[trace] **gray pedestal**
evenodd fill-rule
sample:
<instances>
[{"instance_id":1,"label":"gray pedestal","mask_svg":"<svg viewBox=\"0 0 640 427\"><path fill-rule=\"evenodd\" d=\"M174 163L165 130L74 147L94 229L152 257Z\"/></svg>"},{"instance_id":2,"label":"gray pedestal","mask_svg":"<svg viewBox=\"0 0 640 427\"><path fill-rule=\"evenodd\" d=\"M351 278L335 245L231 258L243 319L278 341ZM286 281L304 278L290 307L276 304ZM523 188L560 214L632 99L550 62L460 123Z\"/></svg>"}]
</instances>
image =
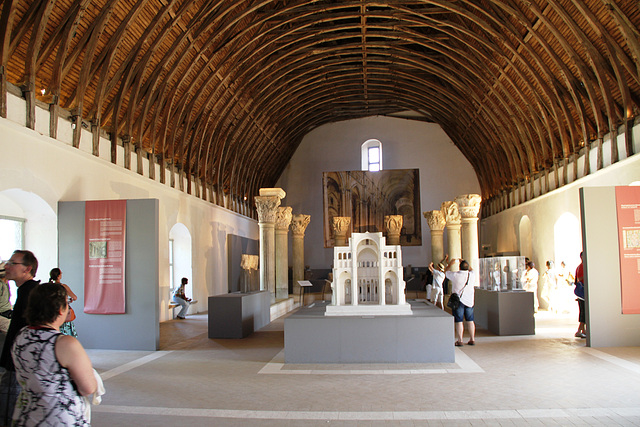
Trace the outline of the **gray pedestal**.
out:
<instances>
[{"instance_id":1,"label":"gray pedestal","mask_svg":"<svg viewBox=\"0 0 640 427\"><path fill-rule=\"evenodd\" d=\"M455 363L453 317L442 310L418 301L411 303L413 316L324 316L326 303L317 302L311 307L304 307L292 315L285 319L285 363Z\"/></svg>"},{"instance_id":2,"label":"gray pedestal","mask_svg":"<svg viewBox=\"0 0 640 427\"><path fill-rule=\"evenodd\" d=\"M497 335L535 335L535 320L533 307L534 299L532 292L516 291L498 292L475 288L475 298L474 315L476 326L487 329Z\"/></svg>"},{"instance_id":3,"label":"gray pedestal","mask_svg":"<svg viewBox=\"0 0 640 427\"><path fill-rule=\"evenodd\" d=\"M209 297L208 302L208 338L243 338L265 326L270 323L270 294L267 290L258 292L242 294L240 293L226 294Z\"/></svg>"}]
</instances>

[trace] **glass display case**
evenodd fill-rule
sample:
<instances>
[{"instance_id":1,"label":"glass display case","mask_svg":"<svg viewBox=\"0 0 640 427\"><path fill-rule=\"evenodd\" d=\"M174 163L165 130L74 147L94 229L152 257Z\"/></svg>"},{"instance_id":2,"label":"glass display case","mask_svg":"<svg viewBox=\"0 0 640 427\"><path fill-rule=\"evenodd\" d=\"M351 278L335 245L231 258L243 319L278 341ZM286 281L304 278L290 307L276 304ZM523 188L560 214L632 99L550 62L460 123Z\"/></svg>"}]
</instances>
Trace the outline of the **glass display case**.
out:
<instances>
[{"instance_id":1,"label":"glass display case","mask_svg":"<svg viewBox=\"0 0 640 427\"><path fill-rule=\"evenodd\" d=\"M492 291L508 291L523 290L523 285L522 278L525 271L525 256L505 256L503 257L497 257L479 258L479 265L480 288Z\"/></svg>"}]
</instances>

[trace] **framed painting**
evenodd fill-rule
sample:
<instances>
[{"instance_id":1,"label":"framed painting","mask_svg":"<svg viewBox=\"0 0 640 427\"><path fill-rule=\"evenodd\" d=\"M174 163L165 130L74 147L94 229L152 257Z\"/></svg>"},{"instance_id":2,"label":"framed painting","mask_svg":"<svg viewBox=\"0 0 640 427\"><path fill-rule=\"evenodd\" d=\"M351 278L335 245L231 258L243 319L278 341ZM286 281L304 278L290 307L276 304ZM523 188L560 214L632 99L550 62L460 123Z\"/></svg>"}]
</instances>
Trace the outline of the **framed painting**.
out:
<instances>
[{"instance_id":1,"label":"framed painting","mask_svg":"<svg viewBox=\"0 0 640 427\"><path fill-rule=\"evenodd\" d=\"M406 246L422 246L421 231L419 169L399 169L397 170L385 170L376 172L362 171L323 172L324 236L325 247L333 247L335 243L332 227L332 218L337 217L347 217L351 219L349 227L348 236L353 232L385 232L384 226L385 216L392 215L402 215L402 227L400 237L400 244Z\"/></svg>"}]
</instances>

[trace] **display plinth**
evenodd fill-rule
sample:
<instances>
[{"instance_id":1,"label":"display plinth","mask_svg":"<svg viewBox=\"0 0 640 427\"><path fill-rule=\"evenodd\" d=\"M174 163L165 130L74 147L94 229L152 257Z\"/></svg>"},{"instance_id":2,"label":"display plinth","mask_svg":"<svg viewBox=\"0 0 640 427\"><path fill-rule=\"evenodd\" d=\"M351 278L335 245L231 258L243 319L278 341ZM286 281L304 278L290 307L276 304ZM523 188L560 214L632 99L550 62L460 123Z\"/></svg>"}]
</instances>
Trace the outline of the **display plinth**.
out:
<instances>
[{"instance_id":1,"label":"display plinth","mask_svg":"<svg viewBox=\"0 0 640 427\"><path fill-rule=\"evenodd\" d=\"M265 326L270 323L270 291L260 291L251 293L232 293L208 297L208 338L243 338Z\"/></svg>"},{"instance_id":2,"label":"display plinth","mask_svg":"<svg viewBox=\"0 0 640 427\"><path fill-rule=\"evenodd\" d=\"M476 326L487 329L497 335L535 335L534 298L532 292L518 291L508 291L504 292L492 291L476 288L474 299L475 297L474 315Z\"/></svg>"},{"instance_id":3,"label":"display plinth","mask_svg":"<svg viewBox=\"0 0 640 427\"><path fill-rule=\"evenodd\" d=\"M325 316L326 302L316 302L310 307L304 307L285 319L285 363L455 363L453 317L444 311L422 301L410 302L412 311L410 316Z\"/></svg>"}]
</instances>

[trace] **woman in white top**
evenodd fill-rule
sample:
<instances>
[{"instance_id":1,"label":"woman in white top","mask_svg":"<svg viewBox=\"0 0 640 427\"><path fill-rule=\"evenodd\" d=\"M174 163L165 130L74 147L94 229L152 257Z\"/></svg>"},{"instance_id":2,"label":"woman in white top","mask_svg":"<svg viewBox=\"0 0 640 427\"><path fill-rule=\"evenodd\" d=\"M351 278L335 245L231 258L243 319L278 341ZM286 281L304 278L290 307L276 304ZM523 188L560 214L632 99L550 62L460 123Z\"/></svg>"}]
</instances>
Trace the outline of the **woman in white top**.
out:
<instances>
[{"instance_id":1,"label":"woman in white top","mask_svg":"<svg viewBox=\"0 0 640 427\"><path fill-rule=\"evenodd\" d=\"M446 255L444 259L435 267L432 261L429 265L429 269L433 276L431 292L431 301L438 307L444 310L443 301L443 285L445 278L445 264L448 260L448 255Z\"/></svg>"}]
</instances>

